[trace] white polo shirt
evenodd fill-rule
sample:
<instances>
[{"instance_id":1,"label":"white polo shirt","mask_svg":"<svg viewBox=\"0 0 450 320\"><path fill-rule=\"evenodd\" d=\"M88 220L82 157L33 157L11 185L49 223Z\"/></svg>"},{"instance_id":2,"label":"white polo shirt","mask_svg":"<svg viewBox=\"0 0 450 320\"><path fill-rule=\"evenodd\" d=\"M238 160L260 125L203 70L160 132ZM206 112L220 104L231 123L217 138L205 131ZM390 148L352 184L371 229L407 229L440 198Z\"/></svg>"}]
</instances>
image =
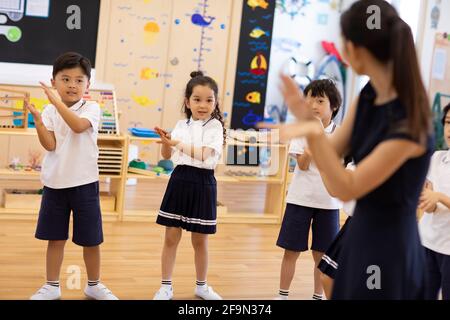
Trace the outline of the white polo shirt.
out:
<instances>
[{"instance_id":1,"label":"white polo shirt","mask_svg":"<svg viewBox=\"0 0 450 320\"><path fill-rule=\"evenodd\" d=\"M347 216L352 217L356 206L356 200L351 200L343 203L343 208L342 208L344 212ZM356 167L353 162L351 162L347 164L346 169L349 170L353 171L357 168Z\"/></svg>"},{"instance_id":2,"label":"white polo shirt","mask_svg":"<svg viewBox=\"0 0 450 320\"><path fill-rule=\"evenodd\" d=\"M323 183L319 171L312 160L307 171L300 170L297 162L295 167L294 176L289 187L286 202L297 205L314 208L325 209L339 209L343 207L341 201L336 198L330 196ZM303 154L307 143L305 137L300 139L293 139L290 144L289 153L295 156ZM329 135L333 132L336 125L332 121L329 126L325 128L325 133Z\"/></svg>"},{"instance_id":3,"label":"white polo shirt","mask_svg":"<svg viewBox=\"0 0 450 320\"><path fill-rule=\"evenodd\" d=\"M447 255L450 255L450 209L446 207L442 204L438 202L436 212L428 213L424 213L419 223L419 228L422 244L426 247L436 252ZM437 151L433 154L427 178L433 185L433 190L439 192L443 193L448 196L450 195L450 150L445 151Z\"/></svg>"},{"instance_id":4,"label":"white polo shirt","mask_svg":"<svg viewBox=\"0 0 450 320\"><path fill-rule=\"evenodd\" d=\"M192 117L189 119L179 120L171 133L171 138L186 144L192 144L196 147L208 147L214 150L213 155L203 161L191 158L191 157L175 148L173 148L172 161L177 165L187 165L199 168L208 169L215 169L219 161L223 151L223 128L221 122L214 118L205 121L201 120L194 121Z\"/></svg>"},{"instance_id":5,"label":"white polo shirt","mask_svg":"<svg viewBox=\"0 0 450 320\"><path fill-rule=\"evenodd\" d=\"M81 133L75 133L70 128L53 105L47 105L42 114L43 123L49 131L53 131L56 139L56 149L46 154L42 164L41 181L46 186L55 189L69 188L87 184L98 181L99 177L98 166L97 161L99 152L97 144L98 129L101 111L99 105L94 102L86 102L81 100L69 109L80 117L89 120L92 126L88 129Z\"/></svg>"}]
</instances>

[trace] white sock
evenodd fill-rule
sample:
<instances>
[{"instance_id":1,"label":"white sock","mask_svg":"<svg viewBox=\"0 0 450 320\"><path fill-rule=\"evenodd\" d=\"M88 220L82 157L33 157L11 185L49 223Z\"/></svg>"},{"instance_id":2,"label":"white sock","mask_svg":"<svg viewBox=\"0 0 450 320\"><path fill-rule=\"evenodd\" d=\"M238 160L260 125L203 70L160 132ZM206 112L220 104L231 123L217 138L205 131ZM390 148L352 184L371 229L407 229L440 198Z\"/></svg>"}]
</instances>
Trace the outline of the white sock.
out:
<instances>
[{"instance_id":1,"label":"white sock","mask_svg":"<svg viewBox=\"0 0 450 320\"><path fill-rule=\"evenodd\" d=\"M196 283L197 289L204 289L208 287L206 286L207 284L206 280L196 280Z\"/></svg>"},{"instance_id":2,"label":"white sock","mask_svg":"<svg viewBox=\"0 0 450 320\"><path fill-rule=\"evenodd\" d=\"M314 293L312 297L313 300L323 300L323 296L322 294L318 294Z\"/></svg>"},{"instance_id":3,"label":"white sock","mask_svg":"<svg viewBox=\"0 0 450 320\"><path fill-rule=\"evenodd\" d=\"M55 281L53 281L47 280L46 283L47 285L51 285L50 286L59 288L60 286L59 280Z\"/></svg>"},{"instance_id":4,"label":"white sock","mask_svg":"<svg viewBox=\"0 0 450 320\"><path fill-rule=\"evenodd\" d=\"M170 279L168 280L162 279L161 284L162 287L168 289L172 289L172 280Z\"/></svg>"},{"instance_id":5,"label":"white sock","mask_svg":"<svg viewBox=\"0 0 450 320\"><path fill-rule=\"evenodd\" d=\"M98 285L100 282L100 280L88 280L88 286L90 287Z\"/></svg>"},{"instance_id":6,"label":"white sock","mask_svg":"<svg viewBox=\"0 0 450 320\"><path fill-rule=\"evenodd\" d=\"M279 289L279 296L282 298L287 300L289 295L289 290Z\"/></svg>"}]
</instances>

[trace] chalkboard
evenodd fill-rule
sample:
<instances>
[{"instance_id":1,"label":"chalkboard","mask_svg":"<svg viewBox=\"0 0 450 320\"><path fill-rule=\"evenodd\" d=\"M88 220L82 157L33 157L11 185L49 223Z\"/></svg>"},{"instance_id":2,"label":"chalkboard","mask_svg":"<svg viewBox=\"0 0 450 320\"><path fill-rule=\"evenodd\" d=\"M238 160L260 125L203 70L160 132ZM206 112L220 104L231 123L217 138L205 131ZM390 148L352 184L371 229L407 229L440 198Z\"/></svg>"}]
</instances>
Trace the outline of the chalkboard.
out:
<instances>
[{"instance_id":1,"label":"chalkboard","mask_svg":"<svg viewBox=\"0 0 450 320\"><path fill-rule=\"evenodd\" d=\"M90 59L91 63L95 66L98 25L100 9L100 0L79 1L69 0L25 0L0 0L0 62L46 65L52 65L56 57L67 51L76 51ZM75 11L66 12L71 5L79 6L80 29L75 28L71 30L67 27L67 21L74 22L71 17Z\"/></svg>"}]
</instances>

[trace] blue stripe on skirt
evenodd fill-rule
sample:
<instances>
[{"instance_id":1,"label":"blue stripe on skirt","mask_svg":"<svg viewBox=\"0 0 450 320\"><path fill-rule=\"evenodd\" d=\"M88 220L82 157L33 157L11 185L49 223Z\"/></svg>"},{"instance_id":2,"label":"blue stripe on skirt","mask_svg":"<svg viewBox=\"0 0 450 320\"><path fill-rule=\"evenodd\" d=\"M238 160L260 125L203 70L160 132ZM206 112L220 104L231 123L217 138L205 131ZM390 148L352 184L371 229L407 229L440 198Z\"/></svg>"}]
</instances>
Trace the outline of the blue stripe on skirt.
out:
<instances>
[{"instance_id":1,"label":"blue stripe on skirt","mask_svg":"<svg viewBox=\"0 0 450 320\"><path fill-rule=\"evenodd\" d=\"M216 232L217 202L217 184L214 175L214 170L205 169L184 165L177 165L170 178L160 209L156 222L159 224L170 227L179 227L188 231L206 234L213 234Z\"/></svg>"}]
</instances>

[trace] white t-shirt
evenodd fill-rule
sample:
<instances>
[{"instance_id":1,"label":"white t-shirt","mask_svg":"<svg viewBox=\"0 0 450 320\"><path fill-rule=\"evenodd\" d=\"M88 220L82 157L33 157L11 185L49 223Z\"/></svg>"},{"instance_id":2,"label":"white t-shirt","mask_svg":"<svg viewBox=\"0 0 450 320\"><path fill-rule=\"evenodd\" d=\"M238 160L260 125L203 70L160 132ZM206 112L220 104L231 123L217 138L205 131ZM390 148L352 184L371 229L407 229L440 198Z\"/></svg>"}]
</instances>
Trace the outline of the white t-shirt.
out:
<instances>
[{"instance_id":1,"label":"white t-shirt","mask_svg":"<svg viewBox=\"0 0 450 320\"><path fill-rule=\"evenodd\" d=\"M351 201L344 202L343 205L343 209L344 213L350 217L352 217L356 206L356 200L349 200ZM354 171L356 167L353 162L351 162L347 164L346 169Z\"/></svg>"},{"instance_id":2,"label":"white t-shirt","mask_svg":"<svg viewBox=\"0 0 450 320\"><path fill-rule=\"evenodd\" d=\"M171 159L177 165L187 165L199 168L208 169L215 169L221 157L223 150L223 128L221 123L219 120L212 118L206 121L200 120L194 121L192 118L188 120L179 120L171 133L171 138L186 144L192 144L196 147L208 147L214 150L213 154L204 161L197 160L192 158L174 147Z\"/></svg>"},{"instance_id":3,"label":"white t-shirt","mask_svg":"<svg viewBox=\"0 0 450 320\"><path fill-rule=\"evenodd\" d=\"M339 209L343 207L341 201L330 196L323 183L319 171L312 160L307 171L300 170L297 162L295 167L294 176L289 187L286 202L297 205L314 208L327 209ZM289 153L296 156L303 154L307 143L305 138L298 139L293 139L290 144ZM331 134L336 126L332 121L329 126L325 130L325 134Z\"/></svg>"},{"instance_id":4,"label":"white t-shirt","mask_svg":"<svg viewBox=\"0 0 450 320\"><path fill-rule=\"evenodd\" d=\"M97 144L98 129L101 111L99 105L94 102L86 102L81 100L70 108L77 115L90 121L92 127L81 133L75 133L70 128L53 105L47 105L42 114L43 123L49 131L53 131L56 139L56 150L47 153L43 161L41 176L41 180L44 185L51 188L56 189L68 188L88 184L99 180L98 164L98 156L99 152Z\"/></svg>"},{"instance_id":5,"label":"white t-shirt","mask_svg":"<svg viewBox=\"0 0 450 320\"><path fill-rule=\"evenodd\" d=\"M424 213L419 223L419 228L422 244L426 247L436 252L447 255L450 255L450 209L446 207L442 204L438 202L436 212L428 213ZM432 183L434 191L443 193L448 196L450 195L450 150L445 151L436 151L433 155L431 161L430 168L426 179Z\"/></svg>"}]
</instances>

